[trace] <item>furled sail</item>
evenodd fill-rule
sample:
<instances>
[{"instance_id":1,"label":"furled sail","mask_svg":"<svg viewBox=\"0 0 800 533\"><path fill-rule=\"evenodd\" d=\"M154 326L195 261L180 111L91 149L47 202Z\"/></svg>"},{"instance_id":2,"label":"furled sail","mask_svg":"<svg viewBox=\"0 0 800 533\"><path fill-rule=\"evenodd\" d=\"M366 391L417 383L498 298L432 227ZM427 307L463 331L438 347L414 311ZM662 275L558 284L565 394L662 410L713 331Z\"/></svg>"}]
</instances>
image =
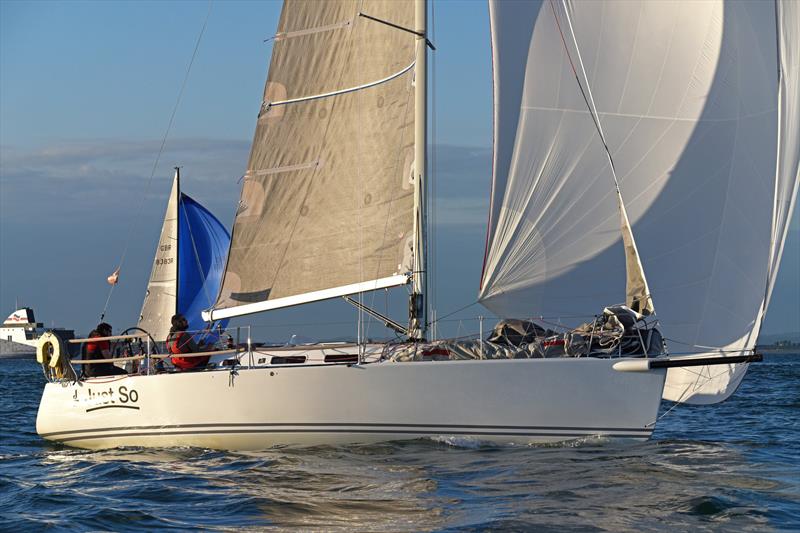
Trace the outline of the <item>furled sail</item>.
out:
<instances>
[{"instance_id":1,"label":"furled sail","mask_svg":"<svg viewBox=\"0 0 800 533\"><path fill-rule=\"evenodd\" d=\"M577 321L625 295L625 257L610 169L570 61L569 36L563 29L570 24L614 164L653 299L658 302L658 316L672 353L696 353L708 350L735 352L753 349L777 267L798 179L797 6L791 2L570 2L566 1L506 2L490 0L495 86L495 150L490 218L480 300L501 316L548 316ZM712 368L670 369L664 397L687 402L720 402L735 390L747 367L731 365Z\"/></svg>"},{"instance_id":2,"label":"furled sail","mask_svg":"<svg viewBox=\"0 0 800 533\"><path fill-rule=\"evenodd\" d=\"M215 216L193 199L180 191L179 173L176 171L170 196L138 325L158 341L166 340L172 314L181 313L188 319L190 331L204 330L207 326L201 315L202 311L210 306L219 290L230 240L228 232ZM225 327L227 320L213 326Z\"/></svg>"},{"instance_id":3,"label":"furled sail","mask_svg":"<svg viewBox=\"0 0 800 533\"><path fill-rule=\"evenodd\" d=\"M414 92L413 87L414 34L359 15L359 12L404 28L413 28L414 12L411 0L334 0L323 2L288 0L284 5L274 43L269 73L233 231L231 246L221 292L208 318L233 316L406 283L412 267L413 237Z\"/></svg>"}]
</instances>

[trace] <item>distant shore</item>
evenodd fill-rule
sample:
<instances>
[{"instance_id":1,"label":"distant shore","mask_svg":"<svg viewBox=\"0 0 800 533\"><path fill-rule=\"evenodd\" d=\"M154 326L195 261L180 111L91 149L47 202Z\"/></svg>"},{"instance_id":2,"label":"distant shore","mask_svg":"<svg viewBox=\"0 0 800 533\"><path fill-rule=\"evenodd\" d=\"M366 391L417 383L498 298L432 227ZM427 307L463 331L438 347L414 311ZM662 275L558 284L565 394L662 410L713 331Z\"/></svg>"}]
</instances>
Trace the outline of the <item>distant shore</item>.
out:
<instances>
[{"instance_id":1,"label":"distant shore","mask_svg":"<svg viewBox=\"0 0 800 533\"><path fill-rule=\"evenodd\" d=\"M795 343L793 344L785 345L781 344L761 345L756 346L756 351L759 352L771 354L796 354L800 355L800 344Z\"/></svg>"}]
</instances>

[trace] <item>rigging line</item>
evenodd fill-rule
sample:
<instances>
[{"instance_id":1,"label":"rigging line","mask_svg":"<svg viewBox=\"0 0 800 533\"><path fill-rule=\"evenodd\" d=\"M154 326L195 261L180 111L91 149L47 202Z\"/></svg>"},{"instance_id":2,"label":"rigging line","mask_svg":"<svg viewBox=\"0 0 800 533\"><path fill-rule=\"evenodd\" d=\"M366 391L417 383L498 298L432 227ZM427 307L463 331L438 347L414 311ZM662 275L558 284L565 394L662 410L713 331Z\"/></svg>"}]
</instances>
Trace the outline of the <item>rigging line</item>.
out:
<instances>
[{"instance_id":1,"label":"rigging line","mask_svg":"<svg viewBox=\"0 0 800 533\"><path fill-rule=\"evenodd\" d=\"M331 97L358 91L369 88L391 81L396 78L401 76L406 73L414 67L415 62L412 63L399 71L384 78L362 85L325 93L273 102L265 102L262 107L264 111L268 111L272 107L297 103Z\"/></svg>"},{"instance_id":2,"label":"rigging line","mask_svg":"<svg viewBox=\"0 0 800 533\"><path fill-rule=\"evenodd\" d=\"M407 119L414 95L414 91L407 88L406 91L405 107L403 111L403 119L401 123L407 125L401 129L401 149L397 151L395 159L395 172L399 172L402 180L405 170L402 166L404 162L403 157L405 150L402 143L408 123ZM392 212L391 208L397 198L396 188L393 188L391 196L387 204L387 214L384 224L384 228L381 243L385 246ZM374 276L377 280L384 259L382 255L378 259L375 269L375 274ZM359 2L359 11L358 16L384 23L384 21L363 14L360 10L363 6L363 2ZM377 296L377 291L373 291L371 297L371 302L369 307L375 308L375 300ZM370 316L366 323L365 335L368 335L372 320ZM412 66L416 65L417 55L416 45L414 47L414 59ZM386 297L387 315L388 317L388 288L385 291Z\"/></svg>"},{"instance_id":3,"label":"rigging line","mask_svg":"<svg viewBox=\"0 0 800 533\"><path fill-rule=\"evenodd\" d=\"M666 337L664 337L664 340L685 346L707 350L712 350L718 352L724 353L729 352L738 352L743 350L725 350L721 347L710 346L702 345L680 341L679 340ZM747 351L753 351L751 350L744 350Z\"/></svg>"},{"instance_id":4,"label":"rigging line","mask_svg":"<svg viewBox=\"0 0 800 533\"><path fill-rule=\"evenodd\" d=\"M572 58L554 6L554 0L549 1L559 33L569 62L582 96L586 104L589 109L592 120L599 134L612 169L612 173L617 191L619 190L614 163L598 118L595 104L591 95L591 91L588 85L585 91ZM573 43L577 52L579 62L582 72L586 75L569 15L566 15Z\"/></svg>"},{"instance_id":5,"label":"rigging line","mask_svg":"<svg viewBox=\"0 0 800 533\"><path fill-rule=\"evenodd\" d=\"M465 310L479 303L477 300L473 302L452 312L437 318L434 322L437 323L464 310ZM459 319L460 321L466 319Z\"/></svg>"},{"instance_id":6,"label":"rigging line","mask_svg":"<svg viewBox=\"0 0 800 533\"><path fill-rule=\"evenodd\" d=\"M362 194L358 194L364 189L362 166L362 159L360 156L355 166L356 176L356 183L359 190L353 195L356 199L359 253L359 279L364 280L364 234L363 211L362 207L364 203ZM360 291L357 295L357 328L358 362L362 362L363 351L362 347L366 342L367 333L365 329L369 325L365 323L364 292ZM363 131L364 120L363 113L363 102L362 93L355 94L357 119L359 130ZM362 71L361 48L356 46L355 51L356 63L356 73L361 80ZM356 153L360 155L362 146L361 136L356 136Z\"/></svg>"},{"instance_id":7,"label":"rigging line","mask_svg":"<svg viewBox=\"0 0 800 533\"><path fill-rule=\"evenodd\" d=\"M107 297L103 310L103 311L100 317L100 322L103 322L111 297L113 293L114 288L117 284L113 284L110 288Z\"/></svg>"},{"instance_id":8,"label":"rigging line","mask_svg":"<svg viewBox=\"0 0 800 533\"><path fill-rule=\"evenodd\" d=\"M550 0L551 9L569 62L584 100L590 111L590 115L604 147L611 169L618 200L620 213L627 231L623 228L623 246L625 239L625 234L629 235L642 280L645 290L644 302L638 302L639 309L651 307L654 313L654 306L639 255L622 196L613 159L602 129L596 107L591 93L591 89L588 85L588 77L585 70L569 13L564 0L561 0L565 15L582 73L587 80L587 84L585 92L570 54L554 5L554 0ZM636 298L633 303L638 303Z\"/></svg>"},{"instance_id":9,"label":"rigging line","mask_svg":"<svg viewBox=\"0 0 800 533\"><path fill-rule=\"evenodd\" d=\"M418 31L407 28L382 19L368 15L362 12L358 12L358 16L374 21L405 32L413 34L417 36L425 39L426 45L435 51L436 49L432 42L429 40L423 31Z\"/></svg>"},{"instance_id":10,"label":"rigging line","mask_svg":"<svg viewBox=\"0 0 800 533\"><path fill-rule=\"evenodd\" d=\"M690 388L697 390L703 387L707 383L725 374L724 371L714 375L703 376L700 372L694 374L698 377L690 387L689 385L685 386L684 390L671 407L657 418L656 421L647 425L654 425L668 414L679 405L683 405L681 402L690 390ZM703 383L698 385L701 379L704 379ZM736 365L736 363L731 363L731 365ZM734 368L734 373L737 371Z\"/></svg>"},{"instance_id":11,"label":"rigging line","mask_svg":"<svg viewBox=\"0 0 800 533\"><path fill-rule=\"evenodd\" d=\"M118 270L121 271L129 248L131 238L135 229L146 198L172 126L189 78L190 73L210 17L213 0L209 0L207 12L203 24L199 33L174 106L165 131L155 160L137 211L136 215L131 223L120 260L118 264ZM113 292L114 284L110 290L101 316L105 316Z\"/></svg>"},{"instance_id":12,"label":"rigging line","mask_svg":"<svg viewBox=\"0 0 800 533\"><path fill-rule=\"evenodd\" d=\"M428 321L435 316L436 307L438 303L438 262L437 258L438 240L436 231L438 227L437 199L438 191L437 183L438 179L437 120L437 54L431 54L430 85L429 99L430 103L431 143L430 171L426 180L429 188L428 201L427 233L428 269L428 279L433 282L433 288L428 287L426 298L428 306L426 317ZM436 7L435 1L431 0L431 22L430 29L432 39L436 41L436 21L435 17ZM430 334L435 340L436 330Z\"/></svg>"},{"instance_id":13,"label":"rigging line","mask_svg":"<svg viewBox=\"0 0 800 533\"><path fill-rule=\"evenodd\" d=\"M659 416L658 416L656 420L647 426L655 426L656 423L666 416L679 405L683 405L680 403L689 391L689 387L687 386L677 400L673 404L669 409Z\"/></svg>"},{"instance_id":14,"label":"rigging line","mask_svg":"<svg viewBox=\"0 0 800 533\"><path fill-rule=\"evenodd\" d=\"M391 197L387 203L387 215L384 223L384 227L381 244L385 245L386 243L390 219L391 221L392 206L398 198L394 187ZM395 172L399 173L402 181L407 169L403 168L405 148L401 148L397 153L395 159ZM405 107L401 124L408 124L407 120L412 103L413 91L406 88ZM381 256L375 268L375 278L378 279L383 260L383 256ZM375 307L376 292L373 292L370 307ZM405 125L401 134L401 144L407 130ZM367 328L367 335L369 332L369 322ZM388 290L387 292L387 308L388 306Z\"/></svg>"}]
</instances>

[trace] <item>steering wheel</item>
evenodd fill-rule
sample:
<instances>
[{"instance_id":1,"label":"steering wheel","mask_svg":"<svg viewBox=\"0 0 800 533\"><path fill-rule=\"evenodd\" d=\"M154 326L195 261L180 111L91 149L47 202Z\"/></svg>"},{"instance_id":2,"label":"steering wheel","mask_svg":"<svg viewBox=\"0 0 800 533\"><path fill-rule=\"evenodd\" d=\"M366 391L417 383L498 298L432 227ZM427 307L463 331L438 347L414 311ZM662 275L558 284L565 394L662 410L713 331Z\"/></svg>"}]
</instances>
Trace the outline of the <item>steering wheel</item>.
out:
<instances>
[{"instance_id":1,"label":"steering wheel","mask_svg":"<svg viewBox=\"0 0 800 533\"><path fill-rule=\"evenodd\" d=\"M158 344L151 335L147 331L142 328L138 327L131 327L121 332L121 336L130 334L134 332L144 333L150 341L151 354L159 354L159 349ZM128 339L125 344L130 345L135 341L140 344L139 348L142 353L145 351L142 345L142 340L141 338L137 340L132 339Z\"/></svg>"}]
</instances>

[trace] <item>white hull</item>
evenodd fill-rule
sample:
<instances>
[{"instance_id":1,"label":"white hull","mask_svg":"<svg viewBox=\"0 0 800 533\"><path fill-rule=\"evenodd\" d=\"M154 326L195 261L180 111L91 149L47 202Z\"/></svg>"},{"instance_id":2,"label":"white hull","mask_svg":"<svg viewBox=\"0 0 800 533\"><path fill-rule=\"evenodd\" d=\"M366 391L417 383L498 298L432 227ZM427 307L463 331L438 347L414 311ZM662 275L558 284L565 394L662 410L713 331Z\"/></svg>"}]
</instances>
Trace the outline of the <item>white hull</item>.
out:
<instances>
[{"instance_id":1,"label":"white hull","mask_svg":"<svg viewBox=\"0 0 800 533\"><path fill-rule=\"evenodd\" d=\"M70 384L48 383L45 388L37 417L37 432L46 439L84 448L193 446L229 450L254 450L279 445L307 445L374 442L436 436L457 436L498 443L536 443L561 441L597 435L645 441L654 429L665 377L664 370L639 373L613 371L614 360L590 359L531 359L480 361L385 362L362 365L278 366L242 369L232 376L228 370L94 379Z\"/></svg>"}]
</instances>

